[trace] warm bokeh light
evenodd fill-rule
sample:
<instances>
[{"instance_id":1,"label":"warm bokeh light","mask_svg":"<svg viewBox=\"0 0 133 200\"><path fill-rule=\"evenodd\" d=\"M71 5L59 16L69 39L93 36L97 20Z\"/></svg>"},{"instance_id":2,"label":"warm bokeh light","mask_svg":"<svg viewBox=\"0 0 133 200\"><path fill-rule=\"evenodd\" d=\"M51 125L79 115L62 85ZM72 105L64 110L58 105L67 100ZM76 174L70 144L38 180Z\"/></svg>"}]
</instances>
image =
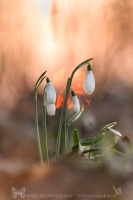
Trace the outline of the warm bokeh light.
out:
<instances>
[{"instance_id":1,"label":"warm bokeh light","mask_svg":"<svg viewBox=\"0 0 133 200\"><path fill-rule=\"evenodd\" d=\"M84 111L84 109L85 107L83 103L81 107Z\"/></svg>"},{"instance_id":2,"label":"warm bokeh light","mask_svg":"<svg viewBox=\"0 0 133 200\"><path fill-rule=\"evenodd\" d=\"M42 0L36 1L29 0L17 1L2 0L1 5L0 22L2 31L0 38L0 56L1 92L1 109L6 108L13 108L21 96L25 94L26 89L33 90L34 85L36 80L41 73L47 69L50 77L59 93L63 93L67 77L70 76L71 72L79 63L88 58L94 57L94 61L92 63L96 79L98 83L97 88L101 87L106 90L114 78L125 83L126 85L131 87L133 82L132 75L133 71L132 62L132 44L133 40L132 37L133 27L129 19L133 16L133 10L132 12L133 2L130 0L126 1L104 0L100 0L96 3L91 0L86 1L86 0L81 1L77 0L69 1L55 0L42 2ZM72 88L75 90L77 94L84 94L82 87L85 74L85 67L79 73L79 78L73 82ZM104 83L108 80L108 84Z\"/></svg>"},{"instance_id":3,"label":"warm bokeh light","mask_svg":"<svg viewBox=\"0 0 133 200\"><path fill-rule=\"evenodd\" d=\"M72 108L73 106L71 98L69 97L67 101L67 105L68 109Z\"/></svg>"},{"instance_id":4,"label":"warm bokeh light","mask_svg":"<svg viewBox=\"0 0 133 200\"><path fill-rule=\"evenodd\" d=\"M58 93L56 104L56 108L58 108L62 106L64 101L64 99L63 95L59 94Z\"/></svg>"},{"instance_id":5,"label":"warm bokeh light","mask_svg":"<svg viewBox=\"0 0 133 200\"><path fill-rule=\"evenodd\" d=\"M91 101L92 100L86 99L85 100L88 105L90 105Z\"/></svg>"}]
</instances>

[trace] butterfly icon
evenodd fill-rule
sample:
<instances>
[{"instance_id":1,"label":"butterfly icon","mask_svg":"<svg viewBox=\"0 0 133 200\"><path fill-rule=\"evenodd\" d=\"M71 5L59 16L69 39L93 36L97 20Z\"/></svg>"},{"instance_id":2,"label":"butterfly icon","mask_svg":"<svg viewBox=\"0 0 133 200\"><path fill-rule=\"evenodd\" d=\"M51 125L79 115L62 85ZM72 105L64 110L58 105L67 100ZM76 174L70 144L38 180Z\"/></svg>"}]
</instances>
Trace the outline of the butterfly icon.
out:
<instances>
[{"instance_id":1,"label":"butterfly icon","mask_svg":"<svg viewBox=\"0 0 133 200\"><path fill-rule=\"evenodd\" d=\"M117 190L114 185L113 188L115 192L116 195L118 195L122 193L121 188L120 186Z\"/></svg>"},{"instance_id":2,"label":"butterfly icon","mask_svg":"<svg viewBox=\"0 0 133 200\"><path fill-rule=\"evenodd\" d=\"M25 187L21 188L23 189L17 190L13 187L12 188L12 197L15 198L18 196L20 196L22 198L26 197L25 196L26 188Z\"/></svg>"}]
</instances>

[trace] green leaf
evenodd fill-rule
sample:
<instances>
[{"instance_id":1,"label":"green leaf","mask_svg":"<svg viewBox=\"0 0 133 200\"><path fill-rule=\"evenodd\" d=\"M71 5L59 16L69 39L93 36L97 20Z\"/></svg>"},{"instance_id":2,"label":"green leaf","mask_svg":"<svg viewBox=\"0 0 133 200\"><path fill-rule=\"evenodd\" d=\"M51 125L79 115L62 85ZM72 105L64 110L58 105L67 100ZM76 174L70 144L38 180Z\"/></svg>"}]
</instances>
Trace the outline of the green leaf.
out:
<instances>
[{"instance_id":1,"label":"green leaf","mask_svg":"<svg viewBox=\"0 0 133 200\"><path fill-rule=\"evenodd\" d=\"M95 149L86 150L81 154L86 154L87 153L96 151L100 150L104 150L103 149L97 148Z\"/></svg>"},{"instance_id":2,"label":"green leaf","mask_svg":"<svg viewBox=\"0 0 133 200\"><path fill-rule=\"evenodd\" d=\"M82 108L79 113L77 113L68 121L67 125L68 127L76 121L80 116L84 110Z\"/></svg>"},{"instance_id":3,"label":"green leaf","mask_svg":"<svg viewBox=\"0 0 133 200\"><path fill-rule=\"evenodd\" d=\"M87 138L85 139L79 139L79 143L80 142L82 146L88 146L92 144L94 140L94 138ZM97 138L94 143L95 144L99 143L104 137L106 135L103 133L101 133ZM73 145L72 150L77 150L78 148L78 143L77 145Z\"/></svg>"},{"instance_id":4,"label":"green leaf","mask_svg":"<svg viewBox=\"0 0 133 200\"><path fill-rule=\"evenodd\" d=\"M86 146L91 145L94 139L94 137L92 138L80 139L80 142L82 146ZM101 133L96 140L94 144L98 143L104 138L105 134L103 133Z\"/></svg>"},{"instance_id":5,"label":"green leaf","mask_svg":"<svg viewBox=\"0 0 133 200\"><path fill-rule=\"evenodd\" d=\"M76 129L74 129L73 134L73 140L74 146L79 144L79 139L78 130Z\"/></svg>"},{"instance_id":6,"label":"green leaf","mask_svg":"<svg viewBox=\"0 0 133 200\"><path fill-rule=\"evenodd\" d=\"M46 106L46 86L44 87L43 98L43 106Z\"/></svg>"}]
</instances>

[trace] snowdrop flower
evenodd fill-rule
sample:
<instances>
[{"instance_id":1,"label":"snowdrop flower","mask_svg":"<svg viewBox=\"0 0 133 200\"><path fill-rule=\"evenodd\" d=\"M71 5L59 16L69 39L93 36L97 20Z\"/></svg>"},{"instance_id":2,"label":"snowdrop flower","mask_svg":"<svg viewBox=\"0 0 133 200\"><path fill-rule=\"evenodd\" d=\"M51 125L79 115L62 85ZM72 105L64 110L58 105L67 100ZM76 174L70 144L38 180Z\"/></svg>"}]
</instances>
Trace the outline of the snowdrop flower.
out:
<instances>
[{"instance_id":1,"label":"snowdrop flower","mask_svg":"<svg viewBox=\"0 0 133 200\"><path fill-rule=\"evenodd\" d=\"M46 106L47 112L49 116L55 115L55 111L56 109L55 104L51 104L48 102L46 102Z\"/></svg>"},{"instance_id":2,"label":"snowdrop flower","mask_svg":"<svg viewBox=\"0 0 133 200\"><path fill-rule=\"evenodd\" d=\"M110 128L107 128L108 131L120 137L122 137L122 134L115 130Z\"/></svg>"},{"instance_id":3,"label":"snowdrop flower","mask_svg":"<svg viewBox=\"0 0 133 200\"><path fill-rule=\"evenodd\" d=\"M78 99L77 96L76 96L74 91L71 91L72 99L73 107L76 113L79 113L80 111L80 104Z\"/></svg>"},{"instance_id":4,"label":"snowdrop flower","mask_svg":"<svg viewBox=\"0 0 133 200\"><path fill-rule=\"evenodd\" d=\"M54 88L50 80L48 79L50 78L46 78L47 83L46 86L46 92L47 96L46 94L47 102L49 102L51 104L55 104L56 100L56 93Z\"/></svg>"},{"instance_id":5,"label":"snowdrop flower","mask_svg":"<svg viewBox=\"0 0 133 200\"><path fill-rule=\"evenodd\" d=\"M91 65L89 64L87 67L87 72L84 82L84 91L88 94L94 93L93 92L95 88L95 79L93 74Z\"/></svg>"}]
</instances>

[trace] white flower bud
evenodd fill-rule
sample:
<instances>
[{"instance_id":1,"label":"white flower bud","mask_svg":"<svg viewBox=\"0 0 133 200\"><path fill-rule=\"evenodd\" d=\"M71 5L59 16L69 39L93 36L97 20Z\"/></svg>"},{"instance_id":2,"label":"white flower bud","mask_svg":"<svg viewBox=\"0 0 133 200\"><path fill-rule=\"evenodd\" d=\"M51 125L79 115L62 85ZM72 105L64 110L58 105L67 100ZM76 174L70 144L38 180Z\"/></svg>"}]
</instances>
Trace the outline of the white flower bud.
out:
<instances>
[{"instance_id":1,"label":"white flower bud","mask_svg":"<svg viewBox=\"0 0 133 200\"><path fill-rule=\"evenodd\" d=\"M78 99L77 96L73 96L72 99L73 107L76 113L79 113L80 111L80 104Z\"/></svg>"},{"instance_id":2,"label":"white flower bud","mask_svg":"<svg viewBox=\"0 0 133 200\"><path fill-rule=\"evenodd\" d=\"M122 137L122 134L115 130L110 128L107 128L107 130L116 135L120 137Z\"/></svg>"},{"instance_id":3,"label":"white flower bud","mask_svg":"<svg viewBox=\"0 0 133 200\"><path fill-rule=\"evenodd\" d=\"M73 107L76 113L79 113L80 111L80 104L78 99L77 96L76 96L74 91L71 92L72 96L72 99Z\"/></svg>"},{"instance_id":4,"label":"white flower bud","mask_svg":"<svg viewBox=\"0 0 133 200\"><path fill-rule=\"evenodd\" d=\"M46 94L47 101L51 104L55 104L56 100L56 93L54 88L52 84L47 77L46 81L47 80L46 88L46 92L47 96Z\"/></svg>"},{"instance_id":5,"label":"white flower bud","mask_svg":"<svg viewBox=\"0 0 133 200\"><path fill-rule=\"evenodd\" d=\"M51 104L48 102L46 102L46 106L47 112L49 116L55 115L55 113L56 109L55 104Z\"/></svg>"},{"instance_id":6,"label":"white flower bud","mask_svg":"<svg viewBox=\"0 0 133 200\"><path fill-rule=\"evenodd\" d=\"M88 94L94 93L93 92L95 88L95 80L92 70L91 65L88 65L87 70L88 70L84 81L84 91Z\"/></svg>"},{"instance_id":7,"label":"white flower bud","mask_svg":"<svg viewBox=\"0 0 133 200\"><path fill-rule=\"evenodd\" d=\"M78 152L80 154L82 154L86 147L81 145L80 141L79 143L79 147Z\"/></svg>"}]
</instances>

